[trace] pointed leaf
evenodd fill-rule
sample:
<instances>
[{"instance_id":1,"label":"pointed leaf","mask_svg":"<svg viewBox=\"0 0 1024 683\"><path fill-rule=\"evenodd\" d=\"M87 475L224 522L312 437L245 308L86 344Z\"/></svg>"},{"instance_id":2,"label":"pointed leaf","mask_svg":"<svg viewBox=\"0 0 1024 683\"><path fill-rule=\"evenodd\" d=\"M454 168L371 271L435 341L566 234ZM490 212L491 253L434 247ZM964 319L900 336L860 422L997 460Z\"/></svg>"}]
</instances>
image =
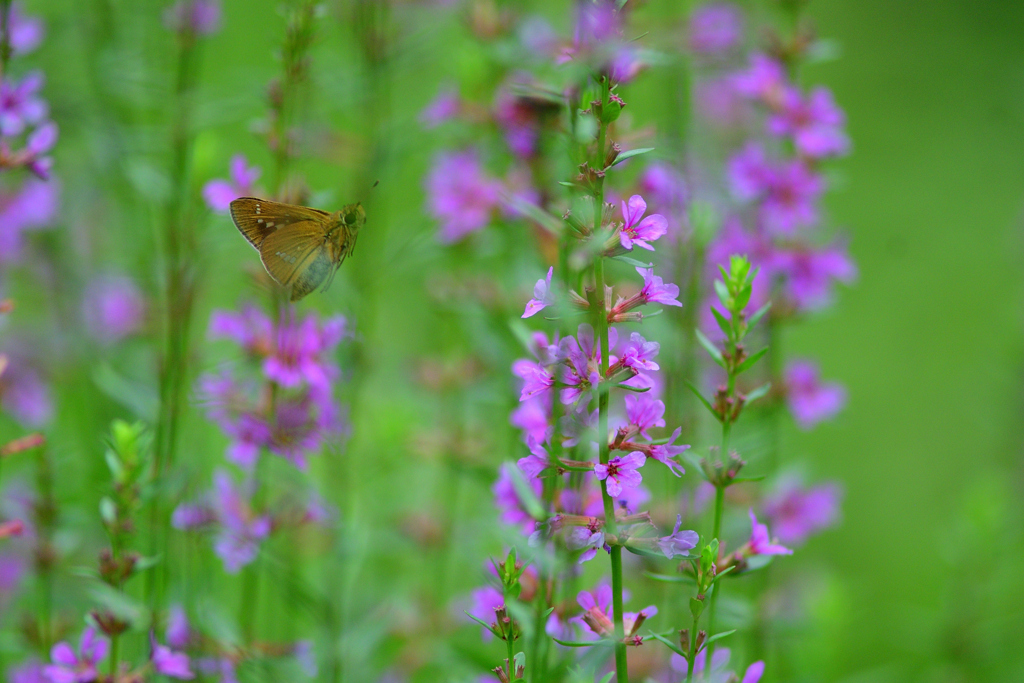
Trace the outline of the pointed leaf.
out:
<instances>
[{"instance_id":1,"label":"pointed leaf","mask_svg":"<svg viewBox=\"0 0 1024 683\"><path fill-rule=\"evenodd\" d=\"M686 384L694 394L701 401L711 414L715 416L720 422L720 418L715 411L712 405L690 381L686 381Z\"/></svg>"},{"instance_id":2,"label":"pointed leaf","mask_svg":"<svg viewBox=\"0 0 1024 683\"><path fill-rule=\"evenodd\" d=\"M717 364L724 368L726 367L721 353L709 339L699 330L695 330L696 337L701 344Z\"/></svg>"},{"instance_id":3,"label":"pointed leaf","mask_svg":"<svg viewBox=\"0 0 1024 683\"><path fill-rule=\"evenodd\" d=\"M756 400L766 395L769 391L771 387L771 383L769 382L753 390L745 396L747 404L751 403Z\"/></svg>"},{"instance_id":4,"label":"pointed leaf","mask_svg":"<svg viewBox=\"0 0 1024 683\"><path fill-rule=\"evenodd\" d=\"M589 647L604 644L610 644L606 641L599 640L591 641L564 641L560 639L552 637L552 640L561 645L568 647Z\"/></svg>"},{"instance_id":5,"label":"pointed leaf","mask_svg":"<svg viewBox=\"0 0 1024 683\"><path fill-rule=\"evenodd\" d=\"M732 327L731 322L714 307L711 307L712 312L716 319L720 328L728 338L732 338Z\"/></svg>"},{"instance_id":6,"label":"pointed leaf","mask_svg":"<svg viewBox=\"0 0 1024 683\"><path fill-rule=\"evenodd\" d=\"M630 392L639 393L644 393L649 391L651 387L644 387L642 388L630 386L623 383L618 383L620 384L616 384L616 387Z\"/></svg>"},{"instance_id":7,"label":"pointed leaf","mask_svg":"<svg viewBox=\"0 0 1024 683\"><path fill-rule=\"evenodd\" d=\"M653 268L653 263L648 262L644 262L626 255L618 255L610 258L623 262L635 267L648 268Z\"/></svg>"},{"instance_id":8,"label":"pointed leaf","mask_svg":"<svg viewBox=\"0 0 1024 683\"><path fill-rule=\"evenodd\" d=\"M752 315L748 320L748 328L754 327L757 323L770 309L772 304L768 302Z\"/></svg>"},{"instance_id":9,"label":"pointed leaf","mask_svg":"<svg viewBox=\"0 0 1024 683\"><path fill-rule=\"evenodd\" d=\"M522 472L515 463L508 461L507 467L516 495L528 513L537 521L543 521L547 516L543 505L527 482Z\"/></svg>"},{"instance_id":10,"label":"pointed leaf","mask_svg":"<svg viewBox=\"0 0 1024 683\"><path fill-rule=\"evenodd\" d=\"M765 347L747 358L736 368L736 374L740 374L748 369L767 353L769 347Z\"/></svg>"},{"instance_id":11,"label":"pointed leaf","mask_svg":"<svg viewBox=\"0 0 1024 683\"><path fill-rule=\"evenodd\" d=\"M735 629L719 633L712 636L706 640L702 648L703 649L707 647L707 645L734 633L735 633L736 629Z\"/></svg>"},{"instance_id":12,"label":"pointed leaf","mask_svg":"<svg viewBox=\"0 0 1024 683\"><path fill-rule=\"evenodd\" d=\"M669 640L661 634L653 633L649 635L658 640L666 645L671 650L675 653L685 658L687 657L687 653L683 652L679 645Z\"/></svg>"},{"instance_id":13,"label":"pointed leaf","mask_svg":"<svg viewBox=\"0 0 1024 683\"><path fill-rule=\"evenodd\" d=\"M723 306L728 310L730 309L731 296L724 282L715 279L714 284L715 290Z\"/></svg>"},{"instance_id":14,"label":"pointed leaf","mask_svg":"<svg viewBox=\"0 0 1024 683\"><path fill-rule=\"evenodd\" d=\"M613 671L604 676L598 683L610 683L616 673ZM619 4L620 9L625 4L626 0L620 0L620 6Z\"/></svg>"},{"instance_id":15,"label":"pointed leaf","mask_svg":"<svg viewBox=\"0 0 1024 683\"><path fill-rule=\"evenodd\" d=\"M668 583L695 583L695 580L693 576L687 574L677 575L671 575L657 574L645 571L644 575L656 581ZM685 559L694 559L688 557Z\"/></svg>"},{"instance_id":16,"label":"pointed leaf","mask_svg":"<svg viewBox=\"0 0 1024 683\"><path fill-rule=\"evenodd\" d=\"M653 151L656 148L650 147L646 148L639 148L623 151L618 155L613 163L604 170L606 170L630 158Z\"/></svg>"},{"instance_id":17,"label":"pointed leaf","mask_svg":"<svg viewBox=\"0 0 1024 683\"><path fill-rule=\"evenodd\" d=\"M464 610L464 613L470 618L482 626L490 632L496 635L498 635L492 627L478 618L468 612Z\"/></svg>"}]
</instances>

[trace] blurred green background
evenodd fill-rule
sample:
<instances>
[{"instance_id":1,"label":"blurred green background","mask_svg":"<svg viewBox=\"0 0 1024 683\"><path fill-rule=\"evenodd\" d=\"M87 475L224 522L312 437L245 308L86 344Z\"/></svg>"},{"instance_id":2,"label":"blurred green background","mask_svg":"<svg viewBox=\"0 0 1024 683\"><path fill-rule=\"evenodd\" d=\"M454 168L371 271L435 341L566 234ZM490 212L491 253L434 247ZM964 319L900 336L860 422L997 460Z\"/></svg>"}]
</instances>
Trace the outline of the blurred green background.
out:
<instances>
[{"instance_id":1,"label":"blurred green background","mask_svg":"<svg viewBox=\"0 0 1024 683\"><path fill-rule=\"evenodd\" d=\"M861 276L830 311L786 332L784 352L818 357L825 376L845 382L851 401L839 419L807 434L789 426L784 434L784 460L808 462L816 477L841 479L846 489L842 525L818 537L786 565L786 575L807 578L806 620L784 635L793 647L792 681L1024 681L1020 626L1024 620L1024 533L1022 529L1021 225L1024 191L1024 5L1018 2L813 0L808 11L821 35L837 43L840 58L806 67L801 80L830 86L847 114L855 152L840 163L826 202L832 222L847 229ZM486 66L454 15L422 4L327 3L313 60L314 82L305 119L313 124L321 158L299 164L324 209L359 199L368 205L369 225L331 291L303 305L351 315L361 338L344 393L352 406L354 433L344 471L317 466L314 473L354 531L342 551L352 558L338 584L350 622L361 626L345 647L368 670L380 665L365 645L384 643L381 622L429 633L415 615L422 604L436 606L480 583L482 560L495 548L488 529L488 471L515 452L516 437L503 419L483 440L490 452L453 464L424 444L433 426L475 426L505 414L514 402L506 362L516 348L489 330L488 312L462 305L437 306L437 293L468 272L472 252L436 244L433 224L423 211L422 178L440 141L417 125L417 114L445 82L483 82ZM33 274L19 274L12 287L22 309L59 321L87 273L113 263L153 287L157 224L162 220L154 177L164 165L173 41L158 21L163 2L25 3L47 20L49 34L39 52L27 58L45 69L55 118L63 128L55 163L65 189L62 229L43 238L60 275L38 290ZM229 0L224 7L224 29L205 43L195 122L194 192L210 177L224 177L229 157L238 150L268 169L266 150L248 127L265 112L264 87L277 70L273 52L281 41L282 22L274 1ZM66 339L50 340L63 359L57 372L59 420L51 435L63 495L93 511L103 473L99 440L121 407L97 393L87 361L103 355ZM210 309L235 305L250 290L242 272L256 261L225 216L209 216L197 260L206 272L197 318L198 370L213 368L227 350L201 342ZM469 388L435 390L414 382L425 361L455 367L481 338L483 377ZM198 473L220 462L223 438L193 409L187 417L181 452ZM484 259L515 258L505 293L525 294L539 267L509 244L498 242ZM152 351L139 344L111 362L140 382L151 381ZM672 117L671 101L641 80L633 107L663 122ZM367 62L367 30L381 26L386 60ZM561 27L568 26L569 3L532 3ZM416 545L402 530L439 526L440 543ZM681 5L652 2L644 12L680 17Z\"/></svg>"}]
</instances>

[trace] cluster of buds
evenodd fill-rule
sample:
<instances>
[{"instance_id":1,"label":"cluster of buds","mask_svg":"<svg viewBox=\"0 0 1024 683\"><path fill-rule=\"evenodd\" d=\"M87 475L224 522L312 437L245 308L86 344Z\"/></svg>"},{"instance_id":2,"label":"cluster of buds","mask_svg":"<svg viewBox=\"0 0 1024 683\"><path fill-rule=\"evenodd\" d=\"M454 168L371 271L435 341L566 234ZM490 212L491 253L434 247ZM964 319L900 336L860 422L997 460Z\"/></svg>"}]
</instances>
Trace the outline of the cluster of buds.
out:
<instances>
[{"instance_id":1,"label":"cluster of buds","mask_svg":"<svg viewBox=\"0 0 1024 683\"><path fill-rule=\"evenodd\" d=\"M745 466L746 462L740 458L736 451L730 451L724 461L717 456L719 449L715 447L710 447L711 457L701 459L700 463L702 472L707 480L717 488L724 488L730 486L738 476L741 469Z\"/></svg>"},{"instance_id":2,"label":"cluster of buds","mask_svg":"<svg viewBox=\"0 0 1024 683\"><path fill-rule=\"evenodd\" d=\"M512 683L510 681L523 680L525 675L525 653L521 652L515 655L513 659L510 668L508 659L506 659L504 667L500 666L493 669L493 672L501 683Z\"/></svg>"}]
</instances>

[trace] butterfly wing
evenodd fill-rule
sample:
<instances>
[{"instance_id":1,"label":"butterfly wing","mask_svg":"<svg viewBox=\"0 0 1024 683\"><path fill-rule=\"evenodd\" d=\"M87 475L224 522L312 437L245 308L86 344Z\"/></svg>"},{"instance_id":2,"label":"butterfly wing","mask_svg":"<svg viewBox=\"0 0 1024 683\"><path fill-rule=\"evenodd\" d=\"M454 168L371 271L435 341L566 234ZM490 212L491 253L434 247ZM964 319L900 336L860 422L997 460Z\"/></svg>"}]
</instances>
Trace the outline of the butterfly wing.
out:
<instances>
[{"instance_id":1,"label":"butterfly wing","mask_svg":"<svg viewBox=\"0 0 1024 683\"><path fill-rule=\"evenodd\" d=\"M302 221L274 230L263 239L259 248L262 262L273 279L283 286L292 288L291 300L295 301L302 298L322 283L330 273L333 265L326 247L326 237L322 224L314 221Z\"/></svg>"},{"instance_id":2,"label":"butterfly wing","mask_svg":"<svg viewBox=\"0 0 1024 683\"><path fill-rule=\"evenodd\" d=\"M312 208L280 203L252 197L242 197L231 201L230 212L233 221L241 233L256 249L260 250L265 239L284 227L308 221L318 224L325 222L331 216L325 212Z\"/></svg>"}]
</instances>

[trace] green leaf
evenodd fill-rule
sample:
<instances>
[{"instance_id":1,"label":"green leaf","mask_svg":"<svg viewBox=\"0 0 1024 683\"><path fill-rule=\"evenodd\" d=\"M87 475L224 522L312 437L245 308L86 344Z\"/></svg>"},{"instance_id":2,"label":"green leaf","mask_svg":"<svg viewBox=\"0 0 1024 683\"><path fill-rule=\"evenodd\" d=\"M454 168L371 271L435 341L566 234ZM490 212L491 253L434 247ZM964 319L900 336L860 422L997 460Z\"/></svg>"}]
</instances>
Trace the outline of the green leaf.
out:
<instances>
[{"instance_id":1,"label":"green leaf","mask_svg":"<svg viewBox=\"0 0 1024 683\"><path fill-rule=\"evenodd\" d=\"M734 633L735 633L736 629L735 629L719 633L712 636L706 640L704 644L702 649L706 648L709 644L725 637Z\"/></svg>"},{"instance_id":2,"label":"green leaf","mask_svg":"<svg viewBox=\"0 0 1024 683\"><path fill-rule=\"evenodd\" d=\"M765 347L747 358L736 368L736 374L740 374L748 369L767 353L769 347Z\"/></svg>"},{"instance_id":3,"label":"green leaf","mask_svg":"<svg viewBox=\"0 0 1024 683\"><path fill-rule=\"evenodd\" d=\"M578 184L573 182L563 181L559 181L558 185L559 184L563 186L574 188L578 187Z\"/></svg>"},{"instance_id":4,"label":"green leaf","mask_svg":"<svg viewBox=\"0 0 1024 683\"><path fill-rule=\"evenodd\" d=\"M730 303L732 298L724 282L715 279L714 284L715 290L722 304L727 310L731 310L731 306Z\"/></svg>"},{"instance_id":5,"label":"green leaf","mask_svg":"<svg viewBox=\"0 0 1024 683\"><path fill-rule=\"evenodd\" d=\"M736 565L732 565L726 569L716 573L716 575L712 581L712 583L716 582L721 578L727 575L736 569Z\"/></svg>"},{"instance_id":6,"label":"green leaf","mask_svg":"<svg viewBox=\"0 0 1024 683\"><path fill-rule=\"evenodd\" d=\"M732 327L731 322L714 307L711 307L712 312L716 319L720 328L728 338L732 338Z\"/></svg>"},{"instance_id":7,"label":"green leaf","mask_svg":"<svg viewBox=\"0 0 1024 683\"><path fill-rule=\"evenodd\" d=\"M696 581L693 576L685 574L679 575L670 575L656 574L645 570L644 575L653 580L668 583L688 583L692 584ZM686 559L695 559L687 557Z\"/></svg>"},{"instance_id":8,"label":"green leaf","mask_svg":"<svg viewBox=\"0 0 1024 683\"><path fill-rule=\"evenodd\" d=\"M113 526L117 520L117 507L115 503L110 497L104 496L101 500L99 506L101 518L107 526Z\"/></svg>"},{"instance_id":9,"label":"green leaf","mask_svg":"<svg viewBox=\"0 0 1024 683\"><path fill-rule=\"evenodd\" d=\"M638 148L625 151L620 153L612 164L604 169L604 171L630 158L653 151L656 148L650 147L646 148Z\"/></svg>"},{"instance_id":10,"label":"green leaf","mask_svg":"<svg viewBox=\"0 0 1024 683\"><path fill-rule=\"evenodd\" d=\"M526 511L537 521L543 521L547 516L543 505L527 482L522 472L515 463L507 460L507 470L512 481L513 487L516 494Z\"/></svg>"},{"instance_id":11,"label":"green leaf","mask_svg":"<svg viewBox=\"0 0 1024 683\"><path fill-rule=\"evenodd\" d=\"M760 475L756 476L742 477L737 477L732 480L733 484L734 483L755 482L764 480L767 475Z\"/></svg>"},{"instance_id":12,"label":"green leaf","mask_svg":"<svg viewBox=\"0 0 1024 683\"><path fill-rule=\"evenodd\" d=\"M156 392L152 387L132 381L120 374L107 363L102 363L94 368L91 376L93 382L102 393L129 410L136 416L148 422L154 422L158 411L159 400Z\"/></svg>"},{"instance_id":13,"label":"green leaf","mask_svg":"<svg viewBox=\"0 0 1024 683\"><path fill-rule=\"evenodd\" d=\"M646 263L631 257L620 254L611 258L628 264L636 267L649 268L653 268L653 263Z\"/></svg>"},{"instance_id":14,"label":"green leaf","mask_svg":"<svg viewBox=\"0 0 1024 683\"><path fill-rule=\"evenodd\" d=\"M562 234L563 226L562 221L535 204L527 200L520 196L509 194L505 194L502 198L505 204L511 207L516 211L530 219L554 236L558 237Z\"/></svg>"},{"instance_id":15,"label":"green leaf","mask_svg":"<svg viewBox=\"0 0 1024 683\"><path fill-rule=\"evenodd\" d=\"M520 652L515 654L513 660L513 664L514 668L525 667L526 661L526 656L525 652Z\"/></svg>"},{"instance_id":16,"label":"green leaf","mask_svg":"<svg viewBox=\"0 0 1024 683\"><path fill-rule=\"evenodd\" d=\"M650 390L650 387L645 387L641 388L635 387L630 386L623 383L618 383L620 384L616 384L616 387L624 390L636 393L644 393Z\"/></svg>"},{"instance_id":17,"label":"green leaf","mask_svg":"<svg viewBox=\"0 0 1024 683\"><path fill-rule=\"evenodd\" d=\"M711 356L716 363L725 368L725 363L721 353L707 337L699 330L695 330L696 337L700 343Z\"/></svg>"},{"instance_id":18,"label":"green leaf","mask_svg":"<svg viewBox=\"0 0 1024 683\"><path fill-rule=\"evenodd\" d=\"M768 382L746 394L745 399L748 404L766 395L769 391L772 383Z\"/></svg>"},{"instance_id":19,"label":"green leaf","mask_svg":"<svg viewBox=\"0 0 1024 683\"><path fill-rule=\"evenodd\" d=\"M474 616L467 611L464 610L464 613L470 618L482 626L490 632L497 635L491 625L484 622L478 618Z\"/></svg>"},{"instance_id":20,"label":"green leaf","mask_svg":"<svg viewBox=\"0 0 1024 683\"><path fill-rule=\"evenodd\" d=\"M689 602L690 608L691 613L695 620L699 618L702 613L704 609L704 602L695 598L690 598Z\"/></svg>"},{"instance_id":21,"label":"green leaf","mask_svg":"<svg viewBox=\"0 0 1024 683\"><path fill-rule=\"evenodd\" d=\"M652 633L651 636L663 643L671 650L675 653L687 659L687 654L680 648L678 644L674 643L666 638L661 634Z\"/></svg>"},{"instance_id":22,"label":"green leaf","mask_svg":"<svg viewBox=\"0 0 1024 683\"><path fill-rule=\"evenodd\" d=\"M606 641L599 640L595 641L564 641L560 639L552 637L552 640L561 645L568 647L588 647L605 644L611 644Z\"/></svg>"},{"instance_id":23,"label":"green leaf","mask_svg":"<svg viewBox=\"0 0 1024 683\"><path fill-rule=\"evenodd\" d=\"M118 618L134 626L149 624L148 610L142 602L133 598L127 594L105 583L99 583L94 585L89 592L93 602L112 613Z\"/></svg>"},{"instance_id":24,"label":"green leaf","mask_svg":"<svg viewBox=\"0 0 1024 683\"><path fill-rule=\"evenodd\" d=\"M711 414L715 416L715 418L721 420L708 400L704 398L700 391L691 382L687 381L685 382L688 387L694 394L701 401Z\"/></svg>"},{"instance_id":25,"label":"green leaf","mask_svg":"<svg viewBox=\"0 0 1024 683\"><path fill-rule=\"evenodd\" d=\"M598 683L610 683L615 674L614 670L605 675ZM620 0L620 7L625 4L626 0Z\"/></svg>"},{"instance_id":26,"label":"green leaf","mask_svg":"<svg viewBox=\"0 0 1024 683\"><path fill-rule=\"evenodd\" d=\"M754 327L761 318L770 310L771 306L771 302L768 302L752 315L748 320L748 328Z\"/></svg>"}]
</instances>

